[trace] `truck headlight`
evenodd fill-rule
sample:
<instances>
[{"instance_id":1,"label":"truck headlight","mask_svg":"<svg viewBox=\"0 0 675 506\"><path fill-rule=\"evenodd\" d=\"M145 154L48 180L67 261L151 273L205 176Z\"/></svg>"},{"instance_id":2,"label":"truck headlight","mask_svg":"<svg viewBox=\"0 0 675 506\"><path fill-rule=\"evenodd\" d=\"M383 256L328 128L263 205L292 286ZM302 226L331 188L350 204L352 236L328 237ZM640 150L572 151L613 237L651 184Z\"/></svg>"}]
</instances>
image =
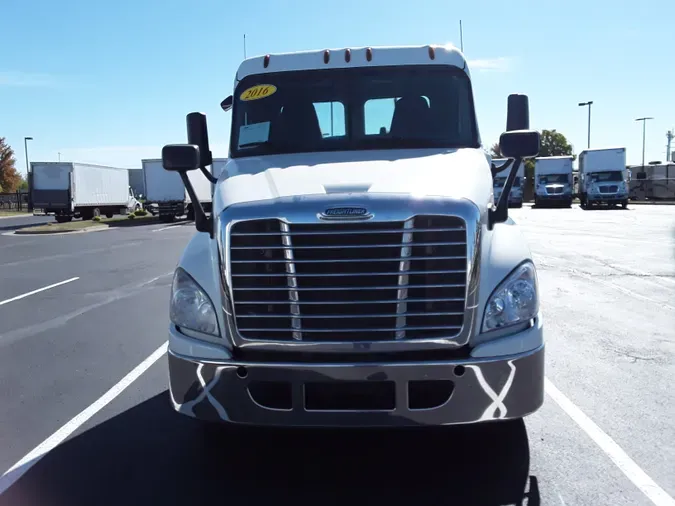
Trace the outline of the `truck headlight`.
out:
<instances>
[{"instance_id":1,"label":"truck headlight","mask_svg":"<svg viewBox=\"0 0 675 506\"><path fill-rule=\"evenodd\" d=\"M535 268L532 262L526 261L516 268L495 290L488 300L485 311L483 323L482 332L487 332L500 328L524 322L534 318L538 312L538 293L536 273Z\"/></svg>"},{"instance_id":2,"label":"truck headlight","mask_svg":"<svg viewBox=\"0 0 675 506\"><path fill-rule=\"evenodd\" d=\"M209 297L203 290L181 267L175 270L172 286L170 308L170 319L176 326L211 335L219 336L218 324L214 307Z\"/></svg>"}]
</instances>

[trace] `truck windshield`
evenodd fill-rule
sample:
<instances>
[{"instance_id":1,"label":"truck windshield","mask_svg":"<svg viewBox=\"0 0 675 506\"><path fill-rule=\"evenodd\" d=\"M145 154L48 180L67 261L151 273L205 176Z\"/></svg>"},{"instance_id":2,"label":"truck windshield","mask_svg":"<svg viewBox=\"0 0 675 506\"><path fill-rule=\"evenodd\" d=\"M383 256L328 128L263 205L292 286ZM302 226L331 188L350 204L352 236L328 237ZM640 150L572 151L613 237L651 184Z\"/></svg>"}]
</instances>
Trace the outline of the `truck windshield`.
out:
<instances>
[{"instance_id":1,"label":"truck windshield","mask_svg":"<svg viewBox=\"0 0 675 506\"><path fill-rule=\"evenodd\" d=\"M270 154L373 149L479 147L470 80L462 70L448 66L409 66L327 70L295 71L247 76L235 89L230 149L232 157L256 156Z\"/></svg>"},{"instance_id":2,"label":"truck windshield","mask_svg":"<svg viewBox=\"0 0 675 506\"><path fill-rule=\"evenodd\" d=\"M565 184L569 182L569 178L568 174L549 174L540 176L539 180L541 184Z\"/></svg>"},{"instance_id":3,"label":"truck windshield","mask_svg":"<svg viewBox=\"0 0 675 506\"><path fill-rule=\"evenodd\" d=\"M595 182L604 182L608 181L613 182L618 182L623 181L623 171L608 171L606 172L595 172L590 174L591 180Z\"/></svg>"},{"instance_id":4,"label":"truck windshield","mask_svg":"<svg viewBox=\"0 0 675 506\"><path fill-rule=\"evenodd\" d=\"M499 188L503 187L505 183L507 178L505 177L496 177L493 181L493 187L496 188L500 187ZM520 177L516 177L513 183L513 187L518 188L521 186L521 181Z\"/></svg>"}]
</instances>

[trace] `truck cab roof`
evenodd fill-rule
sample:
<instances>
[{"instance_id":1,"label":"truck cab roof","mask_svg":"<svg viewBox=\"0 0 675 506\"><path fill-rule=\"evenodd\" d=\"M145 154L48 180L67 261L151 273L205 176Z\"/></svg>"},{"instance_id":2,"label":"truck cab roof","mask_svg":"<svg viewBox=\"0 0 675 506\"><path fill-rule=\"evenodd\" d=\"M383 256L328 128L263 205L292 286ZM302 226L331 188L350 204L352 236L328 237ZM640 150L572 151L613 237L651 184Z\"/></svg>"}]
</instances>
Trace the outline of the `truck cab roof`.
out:
<instances>
[{"instance_id":1,"label":"truck cab roof","mask_svg":"<svg viewBox=\"0 0 675 506\"><path fill-rule=\"evenodd\" d=\"M392 46L349 48L317 50L279 54L271 54L249 58L242 62L236 74L237 82L250 75L290 71L295 71L386 66L429 65L447 65L457 67L469 73L466 61L462 53L452 45L426 45L424 46Z\"/></svg>"}]
</instances>

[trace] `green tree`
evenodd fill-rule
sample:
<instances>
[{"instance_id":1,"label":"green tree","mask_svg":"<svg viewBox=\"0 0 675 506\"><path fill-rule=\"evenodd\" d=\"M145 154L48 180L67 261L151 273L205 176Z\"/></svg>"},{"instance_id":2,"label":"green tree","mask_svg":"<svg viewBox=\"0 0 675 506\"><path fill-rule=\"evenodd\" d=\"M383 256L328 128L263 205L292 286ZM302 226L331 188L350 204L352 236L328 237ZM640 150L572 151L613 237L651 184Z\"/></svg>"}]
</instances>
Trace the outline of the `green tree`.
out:
<instances>
[{"instance_id":1,"label":"green tree","mask_svg":"<svg viewBox=\"0 0 675 506\"><path fill-rule=\"evenodd\" d=\"M498 141L491 146L489 151L490 155L494 158L502 158L501 154Z\"/></svg>"},{"instance_id":2,"label":"green tree","mask_svg":"<svg viewBox=\"0 0 675 506\"><path fill-rule=\"evenodd\" d=\"M19 185L18 190L24 191L28 191L29 187L27 179L25 177L21 176L21 181Z\"/></svg>"},{"instance_id":3,"label":"green tree","mask_svg":"<svg viewBox=\"0 0 675 506\"><path fill-rule=\"evenodd\" d=\"M540 157L560 156L573 156L573 147L562 133L556 131L555 129L549 130L543 129L540 135L541 140L539 154Z\"/></svg>"},{"instance_id":4,"label":"green tree","mask_svg":"<svg viewBox=\"0 0 675 506\"><path fill-rule=\"evenodd\" d=\"M12 192L16 191L20 184L22 179L15 166L16 161L15 159L13 150L6 141L4 137L0 137L0 187L5 192Z\"/></svg>"}]
</instances>

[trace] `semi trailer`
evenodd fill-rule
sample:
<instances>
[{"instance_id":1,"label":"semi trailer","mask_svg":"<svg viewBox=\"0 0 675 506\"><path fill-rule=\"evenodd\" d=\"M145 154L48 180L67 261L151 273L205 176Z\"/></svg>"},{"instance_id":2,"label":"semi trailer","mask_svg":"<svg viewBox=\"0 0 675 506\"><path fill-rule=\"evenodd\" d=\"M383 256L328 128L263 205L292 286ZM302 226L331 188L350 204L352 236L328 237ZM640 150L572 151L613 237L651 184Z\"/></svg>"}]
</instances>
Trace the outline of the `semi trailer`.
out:
<instances>
[{"instance_id":1,"label":"semi trailer","mask_svg":"<svg viewBox=\"0 0 675 506\"><path fill-rule=\"evenodd\" d=\"M162 222L171 222L177 217L186 215L190 220L194 219L194 211L190 195L186 192L185 188L178 174L168 172L164 170L161 159L144 159L142 163L146 193L146 207L151 207L159 216ZM193 186L200 201L207 212L211 211L212 184L206 179L196 174L188 175L194 182ZM220 174L228 159L213 159L211 171L216 176Z\"/></svg>"}]
</instances>

